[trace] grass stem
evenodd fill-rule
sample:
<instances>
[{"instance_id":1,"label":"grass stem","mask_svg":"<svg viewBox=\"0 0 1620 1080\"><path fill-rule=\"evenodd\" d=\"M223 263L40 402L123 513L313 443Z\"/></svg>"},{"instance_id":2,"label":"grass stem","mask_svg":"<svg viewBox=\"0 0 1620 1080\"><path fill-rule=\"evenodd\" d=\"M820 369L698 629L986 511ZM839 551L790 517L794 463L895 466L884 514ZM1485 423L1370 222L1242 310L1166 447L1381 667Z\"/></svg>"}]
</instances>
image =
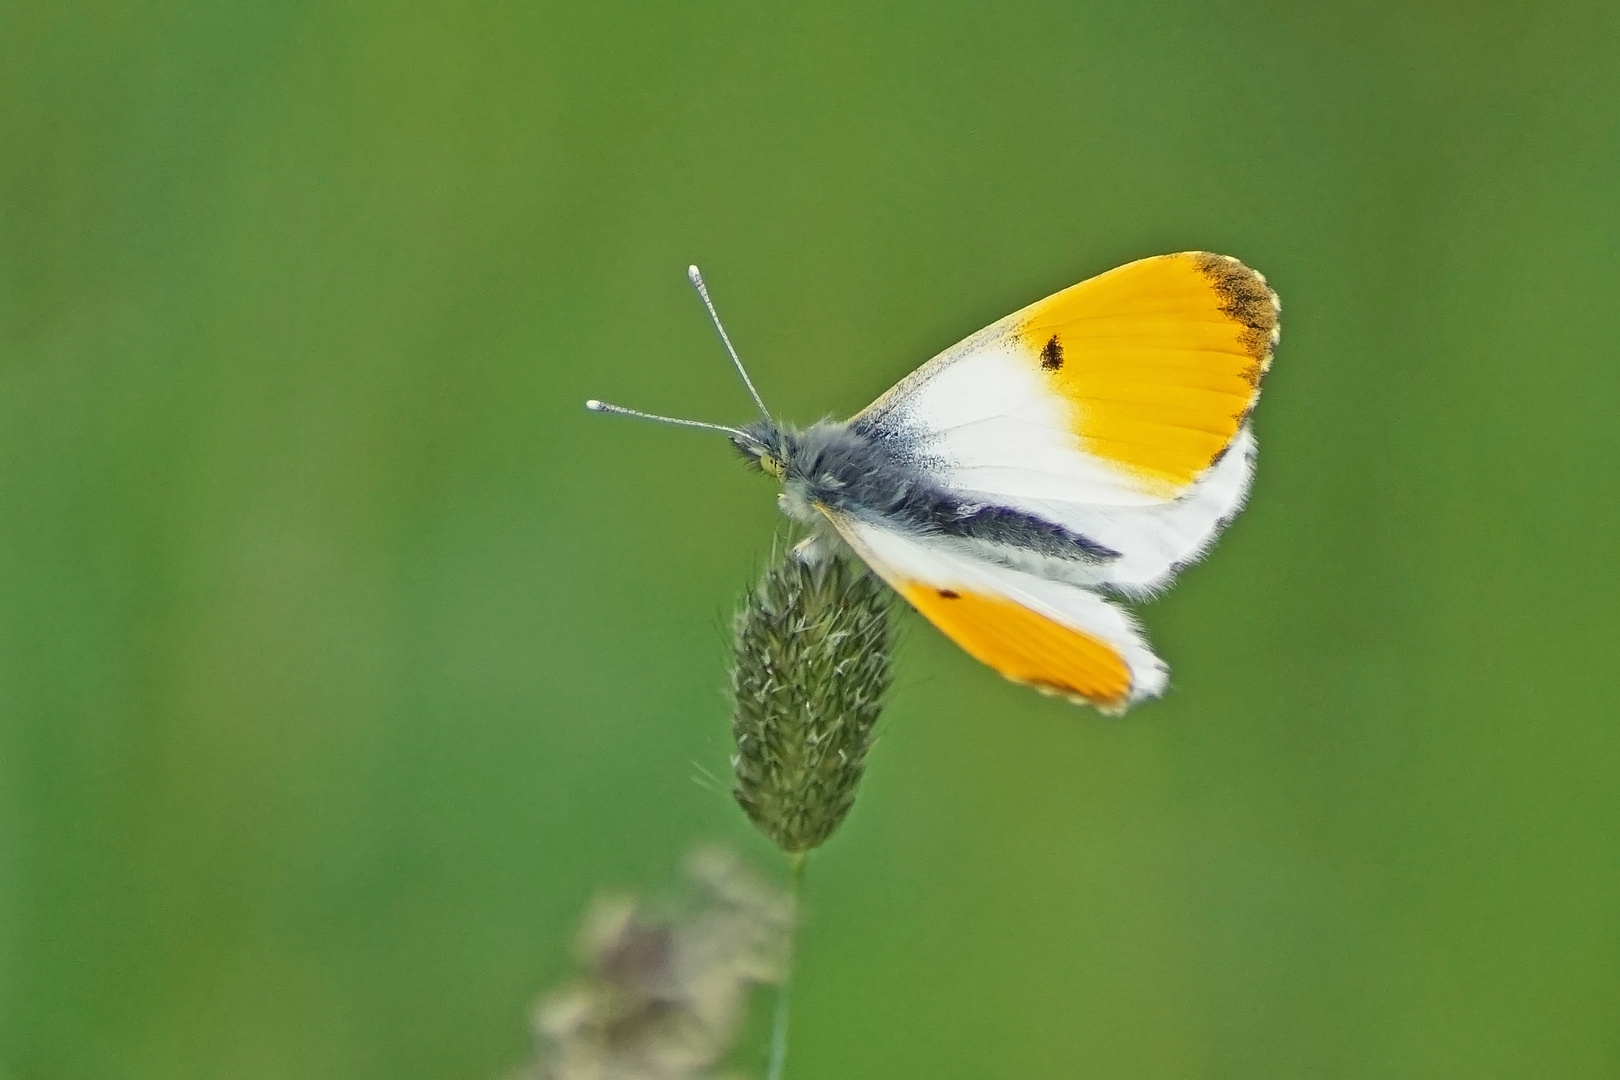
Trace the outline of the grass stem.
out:
<instances>
[{"instance_id":1,"label":"grass stem","mask_svg":"<svg viewBox=\"0 0 1620 1080\"><path fill-rule=\"evenodd\" d=\"M765 1080L782 1080L786 1062L791 988L795 957L801 894L807 856L806 851L789 855L789 891L792 901L794 923L789 934L783 972L776 999L773 1020L769 1062Z\"/></svg>"}]
</instances>

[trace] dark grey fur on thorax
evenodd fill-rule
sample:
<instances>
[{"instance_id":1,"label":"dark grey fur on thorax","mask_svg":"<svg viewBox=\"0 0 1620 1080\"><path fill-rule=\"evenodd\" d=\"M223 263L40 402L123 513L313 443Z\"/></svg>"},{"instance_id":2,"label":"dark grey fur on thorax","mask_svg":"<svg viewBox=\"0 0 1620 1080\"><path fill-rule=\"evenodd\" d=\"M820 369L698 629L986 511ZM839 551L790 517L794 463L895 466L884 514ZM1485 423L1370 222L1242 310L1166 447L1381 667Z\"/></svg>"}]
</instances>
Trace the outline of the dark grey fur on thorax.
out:
<instances>
[{"instance_id":1,"label":"dark grey fur on thorax","mask_svg":"<svg viewBox=\"0 0 1620 1080\"><path fill-rule=\"evenodd\" d=\"M803 431L761 420L746 427L747 440L732 439L741 453L757 466L766 455L783 463L782 481L788 496L867 520L877 519L920 533L1006 545L1053 558L1096 564L1119 558L1119 553L1075 531L1022 510L965 500L928 478L912 441L889 431L868 433L851 424L823 421Z\"/></svg>"}]
</instances>

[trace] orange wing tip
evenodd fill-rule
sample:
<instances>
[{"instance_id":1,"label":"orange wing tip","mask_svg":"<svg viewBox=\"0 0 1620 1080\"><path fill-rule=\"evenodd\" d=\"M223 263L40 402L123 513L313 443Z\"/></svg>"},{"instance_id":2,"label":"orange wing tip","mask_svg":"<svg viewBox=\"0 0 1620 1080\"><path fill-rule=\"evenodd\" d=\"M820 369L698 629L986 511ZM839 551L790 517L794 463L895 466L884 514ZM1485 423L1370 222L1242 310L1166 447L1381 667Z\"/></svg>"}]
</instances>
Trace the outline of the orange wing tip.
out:
<instances>
[{"instance_id":1,"label":"orange wing tip","mask_svg":"<svg viewBox=\"0 0 1620 1080\"><path fill-rule=\"evenodd\" d=\"M1071 430L1085 451L1124 471L1146 492L1169 500L1184 491L1218 459L1254 406L1280 334L1280 303L1263 276L1234 258L1209 252L1185 252L1139 260L1080 283L1025 309L1015 331L1029 362L1043 374L1045 385L1069 406Z\"/></svg>"},{"instance_id":2,"label":"orange wing tip","mask_svg":"<svg viewBox=\"0 0 1620 1080\"><path fill-rule=\"evenodd\" d=\"M1010 680L1033 687L1041 693L1092 706L1110 717L1123 714L1132 703L1161 693L1164 679L1162 665L1140 677L1119 647L1106 639L1056 622L1013 601L995 595L912 582L900 585L899 592L920 612L969 654Z\"/></svg>"}]
</instances>

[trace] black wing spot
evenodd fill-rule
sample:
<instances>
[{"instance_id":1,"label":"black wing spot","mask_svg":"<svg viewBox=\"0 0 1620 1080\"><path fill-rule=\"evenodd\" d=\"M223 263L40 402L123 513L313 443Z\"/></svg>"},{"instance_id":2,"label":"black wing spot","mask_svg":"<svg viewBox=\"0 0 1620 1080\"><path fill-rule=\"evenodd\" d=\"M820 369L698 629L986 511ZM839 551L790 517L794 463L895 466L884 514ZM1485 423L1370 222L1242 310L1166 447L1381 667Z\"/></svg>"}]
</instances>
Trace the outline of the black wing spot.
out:
<instances>
[{"instance_id":1,"label":"black wing spot","mask_svg":"<svg viewBox=\"0 0 1620 1080\"><path fill-rule=\"evenodd\" d=\"M957 599L961 597L958 592L948 589L940 589L936 592L941 599Z\"/></svg>"},{"instance_id":2,"label":"black wing spot","mask_svg":"<svg viewBox=\"0 0 1620 1080\"><path fill-rule=\"evenodd\" d=\"M1055 334L1046 342L1041 351L1041 367L1046 370L1053 371L1059 370L1063 366L1064 360L1063 348L1059 336Z\"/></svg>"}]
</instances>

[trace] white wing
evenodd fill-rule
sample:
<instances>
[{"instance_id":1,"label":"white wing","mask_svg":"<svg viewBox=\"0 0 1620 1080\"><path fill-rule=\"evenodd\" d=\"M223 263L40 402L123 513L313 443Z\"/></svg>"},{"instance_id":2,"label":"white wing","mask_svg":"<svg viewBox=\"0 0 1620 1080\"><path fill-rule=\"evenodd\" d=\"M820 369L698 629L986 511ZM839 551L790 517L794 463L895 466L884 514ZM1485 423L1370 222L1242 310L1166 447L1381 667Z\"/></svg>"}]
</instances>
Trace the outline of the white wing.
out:
<instances>
[{"instance_id":1,"label":"white wing","mask_svg":"<svg viewBox=\"0 0 1620 1080\"><path fill-rule=\"evenodd\" d=\"M827 514L841 536L874 571L965 651L1010 679L1117 714L1138 701L1162 694L1167 682L1167 668L1152 651L1129 614L1102 597L1077 586L985 562L920 536L847 515Z\"/></svg>"}]
</instances>

